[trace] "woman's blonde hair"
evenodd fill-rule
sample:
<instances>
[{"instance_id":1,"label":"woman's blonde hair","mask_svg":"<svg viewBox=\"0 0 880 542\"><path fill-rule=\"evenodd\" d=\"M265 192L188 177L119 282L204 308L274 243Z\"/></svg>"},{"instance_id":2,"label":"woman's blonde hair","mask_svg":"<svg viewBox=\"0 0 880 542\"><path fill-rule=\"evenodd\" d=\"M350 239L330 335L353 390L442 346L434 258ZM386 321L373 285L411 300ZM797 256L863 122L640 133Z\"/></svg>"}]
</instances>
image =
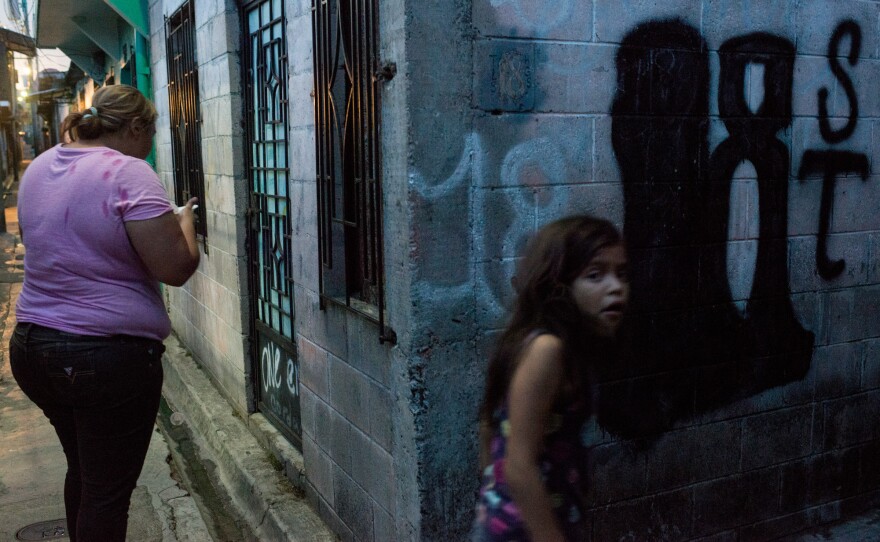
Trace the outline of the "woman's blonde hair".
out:
<instances>
[{"instance_id":1,"label":"woman's blonde hair","mask_svg":"<svg viewBox=\"0 0 880 542\"><path fill-rule=\"evenodd\" d=\"M136 121L146 125L153 123L157 117L157 112L152 102L145 97L137 88L127 85L109 85L98 89L93 96L92 106L81 111L70 113L62 123L61 131L72 141L80 139L93 139L120 131Z\"/></svg>"}]
</instances>

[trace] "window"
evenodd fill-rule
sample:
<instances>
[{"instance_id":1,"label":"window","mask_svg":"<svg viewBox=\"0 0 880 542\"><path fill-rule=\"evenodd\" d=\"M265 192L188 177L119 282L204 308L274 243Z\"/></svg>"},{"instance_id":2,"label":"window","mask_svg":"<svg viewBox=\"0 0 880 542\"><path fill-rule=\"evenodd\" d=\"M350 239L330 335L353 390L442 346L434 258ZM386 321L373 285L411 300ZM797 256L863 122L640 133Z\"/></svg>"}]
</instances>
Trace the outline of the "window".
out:
<instances>
[{"instance_id":1,"label":"window","mask_svg":"<svg viewBox=\"0 0 880 542\"><path fill-rule=\"evenodd\" d=\"M378 0L313 0L313 43L314 59L319 240L322 301L342 304L378 322L380 326L380 340L394 342L393 332L384 325L384 276L382 250L381 166L379 128L379 93L377 21Z\"/></svg>"},{"instance_id":2,"label":"window","mask_svg":"<svg viewBox=\"0 0 880 542\"><path fill-rule=\"evenodd\" d=\"M204 179L202 165L200 126L201 121L198 96L198 72L196 57L193 2L188 0L176 12L166 19L166 34L168 77L168 87L175 193L176 203L182 204L192 197L199 198L199 206L195 213L196 219L196 232L204 238L207 232L205 216L206 204L204 200Z\"/></svg>"}]
</instances>

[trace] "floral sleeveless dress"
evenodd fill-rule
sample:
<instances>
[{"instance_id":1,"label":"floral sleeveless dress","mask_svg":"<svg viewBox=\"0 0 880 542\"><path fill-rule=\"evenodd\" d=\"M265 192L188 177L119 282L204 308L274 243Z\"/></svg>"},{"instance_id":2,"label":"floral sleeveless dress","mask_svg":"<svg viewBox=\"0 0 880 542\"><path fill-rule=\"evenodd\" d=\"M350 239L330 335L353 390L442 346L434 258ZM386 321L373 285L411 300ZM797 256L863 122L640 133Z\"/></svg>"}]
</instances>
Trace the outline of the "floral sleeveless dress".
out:
<instances>
[{"instance_id":1,"label":"floral sleeveless dress","mask_svg":"<svg viewBox=\"0 0 880 542\"><path fill-rule=\"evenodd\" d=\"M581 434L584 423L583 400L575 404L553 411L544 437L544 450L538 458L543 480L551 499L555 513L568 541L579 542L587 539L585 522L583 517L584 501L581 489L585 449L581 442ZM505 455L509 431L508 410L506 404L495 412L496 429L490 445L492 463L484 470L477 508L474 542L528 542L530 538L523 524L520 511L511 497L505 475Z\"/></svg>"}]
</instances>

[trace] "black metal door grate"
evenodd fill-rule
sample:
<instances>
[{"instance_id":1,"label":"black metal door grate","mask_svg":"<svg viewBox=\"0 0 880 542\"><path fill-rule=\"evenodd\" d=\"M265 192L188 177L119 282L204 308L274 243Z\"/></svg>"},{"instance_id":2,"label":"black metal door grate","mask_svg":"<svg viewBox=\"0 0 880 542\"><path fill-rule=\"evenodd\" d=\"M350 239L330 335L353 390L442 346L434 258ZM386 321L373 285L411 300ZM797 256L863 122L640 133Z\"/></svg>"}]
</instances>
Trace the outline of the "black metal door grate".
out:
<instances>
[{"instance_id":1,"label":"black metal door grate","mask_svg":"<svg viewBox=\"0 0 880 542\"><path fill-rule=\"evenodd\" d=\"M194 26L194 2L190 0L184 3L176 12L166 19L166 48L168 72L168 93L176 202L182 205L193 196L199 198L199 207L195 212L197 234L205 238L207 232L205 192L201 150L201 120L198 93L199 85Z\"/></svg>"},{"instance_id":2,"label":"black metal door grate","mask_svg":"<svg viewBox=\"0 0 880 542\"><path fill-rule=\"evenodd\" d=\"M292 242L290 212L288 154L288 116L286 26L282 0L262 0L247 3L242 7L243 35L242 54L245 92L246 150L249 168L248 253L253 325L252 331L259 407L297 446L300 441L300 415L298 397L298 363L293 342L294 304L292 270Z\"/></svg>"}]
</instances>

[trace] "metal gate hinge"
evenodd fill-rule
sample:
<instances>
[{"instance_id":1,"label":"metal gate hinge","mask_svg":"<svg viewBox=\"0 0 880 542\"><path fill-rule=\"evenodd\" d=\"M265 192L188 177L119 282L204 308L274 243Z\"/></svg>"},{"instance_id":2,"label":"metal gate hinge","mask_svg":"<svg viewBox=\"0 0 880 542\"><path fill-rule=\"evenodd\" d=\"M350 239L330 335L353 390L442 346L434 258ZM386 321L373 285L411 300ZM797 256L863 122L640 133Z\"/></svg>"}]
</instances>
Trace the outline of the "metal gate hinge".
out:
<instances>
[{"instance_id":1,"label":"metal gate hinge","mask_svg":"<svg viewBox=\"0 0 880 542\"><path fill-rule=\"evenodd\" d=\"M392 80L395 76L397 72L397 68L396 63L390 62L381 67L374 75L376 81L388 81Z\"/></svg>"}]
</instances>

